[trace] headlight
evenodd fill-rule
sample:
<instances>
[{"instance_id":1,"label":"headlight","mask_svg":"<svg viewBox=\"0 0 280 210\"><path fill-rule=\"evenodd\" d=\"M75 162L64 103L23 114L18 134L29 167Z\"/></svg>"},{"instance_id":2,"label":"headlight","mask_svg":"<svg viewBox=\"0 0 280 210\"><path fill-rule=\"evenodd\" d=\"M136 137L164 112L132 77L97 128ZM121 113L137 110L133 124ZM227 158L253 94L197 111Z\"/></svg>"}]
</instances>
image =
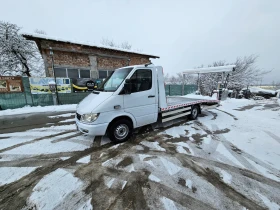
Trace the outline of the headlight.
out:
<instances>
[{"instance_id":1,"label":"headlight","mask_svg":"<svg viewBox=\"0 0 280 210\"><path fill-rule=\"evenodd\" d=\"M81 117L81 121L87 123L93 122L94 121L98 118L99 114L100 113L94 114L96 113L92 113L88 114L83 114Z\"/></svg>"}]
</instances>

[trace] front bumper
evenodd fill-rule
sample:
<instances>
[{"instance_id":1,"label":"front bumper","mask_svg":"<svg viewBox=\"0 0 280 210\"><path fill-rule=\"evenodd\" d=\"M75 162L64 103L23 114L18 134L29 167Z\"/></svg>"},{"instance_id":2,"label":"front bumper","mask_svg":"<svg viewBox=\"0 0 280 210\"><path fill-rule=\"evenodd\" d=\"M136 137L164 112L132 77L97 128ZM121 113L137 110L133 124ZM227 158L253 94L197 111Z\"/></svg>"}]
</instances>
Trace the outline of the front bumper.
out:
<instances>
[{"instance_id":1,"label":"front bumper","mask_svg":"<svg viewBox=\"0 0 280 210\"><path fill-rule=\"evenodd\" d=\"M77 130L83 133L87 134L91 136L101 136L105 135L108 125L108 123L98 124L85 124L76 119L76 122Z\"/></svg>"}]
</instances>

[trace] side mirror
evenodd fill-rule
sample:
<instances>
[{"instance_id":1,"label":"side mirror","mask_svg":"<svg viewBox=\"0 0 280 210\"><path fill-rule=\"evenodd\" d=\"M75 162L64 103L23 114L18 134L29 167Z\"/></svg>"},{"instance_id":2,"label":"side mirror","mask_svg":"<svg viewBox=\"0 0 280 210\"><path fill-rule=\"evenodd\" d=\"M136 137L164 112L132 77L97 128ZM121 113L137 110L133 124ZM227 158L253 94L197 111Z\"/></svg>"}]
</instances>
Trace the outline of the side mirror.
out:
<instances>
[{"instance_id":1,"label":"side mirror","mask_svg":"<svg viewBox=\"0 0 280 210\"><path fill-rule=\"evenodd\" d=\"M127 94L131 94L132 87L131 83L126 83L126 82L125 80L124 89L124 93Z\"/></svg>"}]
</instances>

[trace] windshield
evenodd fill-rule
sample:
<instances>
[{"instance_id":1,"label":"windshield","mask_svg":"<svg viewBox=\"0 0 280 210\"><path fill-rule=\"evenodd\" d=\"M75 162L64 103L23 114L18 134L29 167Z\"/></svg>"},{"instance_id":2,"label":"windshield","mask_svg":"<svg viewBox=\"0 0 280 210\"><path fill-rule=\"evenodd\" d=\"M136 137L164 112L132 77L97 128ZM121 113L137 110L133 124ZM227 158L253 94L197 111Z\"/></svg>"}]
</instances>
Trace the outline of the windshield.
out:
<instances>
[{"instance_id":1,"label":"windshield","mask_svg":"<svg viewBox=\"0 0 280 210\"><path fill-rule=\"evenodd\" d=\"M108 77L105 80L100 86L97 90L99 91L112 92L116 91L117 89L127 76L133 68L120 68L122 69L117 69Z\"/></svg>"}]
</instances>

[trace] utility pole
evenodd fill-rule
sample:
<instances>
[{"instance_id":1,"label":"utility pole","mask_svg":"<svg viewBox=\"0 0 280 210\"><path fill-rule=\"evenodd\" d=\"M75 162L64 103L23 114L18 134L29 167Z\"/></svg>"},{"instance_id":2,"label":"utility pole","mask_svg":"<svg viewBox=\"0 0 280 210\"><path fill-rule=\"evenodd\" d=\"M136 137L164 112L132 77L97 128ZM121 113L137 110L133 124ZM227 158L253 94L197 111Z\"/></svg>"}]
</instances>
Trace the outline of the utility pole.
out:
<instances>
[{"instance_id":1,"label":"utility pole","mask_svg":"<svg viewBox=\"0 0 280 210\"><path fill-rule=\"evenodd\" d=\"M57 83L54 67L54 61L53 54L54 54L52 49L50 46L50 54L52 62L52 69L54 77L55 82L55 93L53 95L54 105L60 104L59 103L59 99L57 90L57 86L56 82Z\"/></svg>"}]
</instances>

